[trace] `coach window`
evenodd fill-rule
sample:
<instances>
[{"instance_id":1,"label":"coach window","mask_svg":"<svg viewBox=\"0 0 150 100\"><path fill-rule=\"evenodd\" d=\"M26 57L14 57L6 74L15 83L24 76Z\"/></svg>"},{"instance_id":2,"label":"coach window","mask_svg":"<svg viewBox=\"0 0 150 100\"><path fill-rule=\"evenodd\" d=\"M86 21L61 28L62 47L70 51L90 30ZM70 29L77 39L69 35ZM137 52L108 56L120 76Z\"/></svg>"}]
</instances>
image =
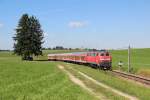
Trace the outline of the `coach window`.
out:
<instances>
[{"instance_id":1,"label":"coach window","mask_svg":"<svg viewBox=\"0 0 150 100\"><path fill-rule=\"evenodd\" d=\"M96 53L92 54L95 56L96 56Z\"/></svg>"},{"instance_id":2,"label":"coach window","mask_svg":"<svg viewBox=\"0 0 150 100\"><path fill-rule=\"evenodd\" d=\"M96 56L96 53L91 53L91 56Z\"/></svg>"},{"instance_id":3,"label":"coach window","mask_svg":"<svg viewBox=\"0 0 150 100\"><path fill-rule=\"evenodd\" d=\"M92 56L92 53L89 53L89 56Z\"/></svg>"},{"instance_id":4,"label":"coach window","mask_svg":"<svg viewBox=\"0 0 150 100\"><path fill-rule=\"evenodd\" d=\"M90 53L90 56L93 56L93 53Z\"/></svg>"}]
</instances>

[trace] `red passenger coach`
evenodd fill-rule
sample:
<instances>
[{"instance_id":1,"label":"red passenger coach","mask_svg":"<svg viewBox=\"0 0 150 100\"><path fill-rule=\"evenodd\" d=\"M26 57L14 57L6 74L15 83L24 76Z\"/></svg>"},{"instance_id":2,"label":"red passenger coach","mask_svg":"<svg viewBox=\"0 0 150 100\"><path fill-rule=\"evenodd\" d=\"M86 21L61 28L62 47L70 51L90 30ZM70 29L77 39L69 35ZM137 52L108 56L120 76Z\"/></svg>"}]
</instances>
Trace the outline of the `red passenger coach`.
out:
<instances>
[{"instance_id":1,"label":"red passenger coach","mask_svg":"<svg viewBox=\"0 0 150 100\"><path fill-rule=\"evenodd\" d=\"M99 51L83 52L68 53L60 54L48 54L48 60L53 61L62 61L74 63L87 64L92 66L93 67L102 69L107 70L111 70L112 57L111 56L109 52L105 50L101 50Z\"/></svg>"}]
</instances>

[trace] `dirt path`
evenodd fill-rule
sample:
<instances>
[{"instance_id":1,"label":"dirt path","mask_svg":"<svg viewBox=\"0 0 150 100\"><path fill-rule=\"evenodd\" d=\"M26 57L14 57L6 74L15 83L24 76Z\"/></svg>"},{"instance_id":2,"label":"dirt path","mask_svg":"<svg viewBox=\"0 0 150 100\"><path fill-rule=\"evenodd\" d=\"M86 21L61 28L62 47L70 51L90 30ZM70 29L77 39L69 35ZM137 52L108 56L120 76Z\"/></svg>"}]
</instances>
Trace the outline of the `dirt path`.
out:
<instances>
[{"instance_id":1,"label":"dirt path","mask_svg":"<svg viewBox=\"0 0 150 100\"><path fill-rule=\"evenodd\" d=\"M109 90L117 94L122 96L131 100L137 100L139 99L135 97L128 94L122 92L109 86L102 83L96 80L91 77L90 77L87 75L77 70L76 70L79 74L90 80L96 84ZM75 69L74 70L71 66L70 69L71 67L74 71Z\"/></svg>"},{"instance_id":2,"label":"dirt path","mask_svg":"<svg viewBox=\"0 0 150 100\"><path fill-rule=\"evenodd\" d=\"M99 94L98 96L96 93L94 93L92 89L87 87L84 83L73 75L69 72L66 70L65 70L64 66L60 65L58 65L58 68L64 71L65 73L66 71L66 73L69 77L71 81L78 85L89 92L89 93L93 95L97 98L101 100L106 100L107 98L102 95Z\"/></svg>"},{"instance_id":3,"label":"dirt path","mask_svg":"<svg viewBox=\"0 0 150 100\"><path fill-rule=\"evenodd\" d=\"M113 92L119 95L124 96L124 97L129 99L132 100L139 100L137 98L127 94L115 89L104 84L97 81L92 78L81 72L77 72L79 73L83 76L92 81L96 84L107 89L108 89Z\"/></svg>"},{"instance_id":4,"label":"dirt path","mask_svg":"<svg viewBox=\"0 0 150 100\"><path fill-rule=\"evenodd\" d=\"M89 80L90 80L96 84L109 90L117 94L122 96L131 100L137 100L139 99L135 97L128 94L122 92L118 90L104 84L96 80L81 72L77 70L76 70L78 73ZM75 83L79 85L84 88L87 88L88 91L92 91L92 89L90 89L86 86L85 85L82 81L76 78L74 77L76 76L74 76L70 73L66 70L64 68L64 66L60 65L58 66L59 68L64 70L68 73L70 74L68 74L71 80ZM74 71L75 69L74 70L71 66L70 69L71 67Z\"/></svg>"}]
</instances>

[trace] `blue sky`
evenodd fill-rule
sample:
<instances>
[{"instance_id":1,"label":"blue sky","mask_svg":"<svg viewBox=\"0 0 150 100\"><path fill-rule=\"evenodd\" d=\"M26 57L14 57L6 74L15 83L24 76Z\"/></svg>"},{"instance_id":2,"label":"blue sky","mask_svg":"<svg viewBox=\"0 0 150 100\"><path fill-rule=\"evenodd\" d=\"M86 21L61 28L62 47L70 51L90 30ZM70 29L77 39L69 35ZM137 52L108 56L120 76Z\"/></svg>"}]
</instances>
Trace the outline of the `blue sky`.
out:
<instances>
[{"instance_id":1,"label":"blue sky","mask_svg":"<svg viewBox=\"0 0 150 100\"><path fill-rule=\"evenodd\" d=\"M14 29L16 28L18 21L23 13L27 13L35 16L39 19L45 34L45 39L44 37L45 43L42 45L45 47L52 47L57 45L66 47L79 48L81 47L86 48L99 48L97 49L106 48L119 48L126 47L129 43L133 47L139 48L150 47L150 0L0 0L0 49L13 49L13 42L12 38L15 33Z\"/></svg>"}]
</instances>

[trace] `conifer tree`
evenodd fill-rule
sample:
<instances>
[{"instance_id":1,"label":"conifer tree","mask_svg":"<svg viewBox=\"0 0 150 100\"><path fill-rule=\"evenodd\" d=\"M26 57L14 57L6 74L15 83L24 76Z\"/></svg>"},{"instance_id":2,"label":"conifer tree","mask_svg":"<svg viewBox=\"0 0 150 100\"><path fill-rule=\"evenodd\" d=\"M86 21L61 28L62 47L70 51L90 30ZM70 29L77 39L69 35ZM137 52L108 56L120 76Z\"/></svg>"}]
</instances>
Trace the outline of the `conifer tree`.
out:
<instances>
[{"instance_id":1,"label":"conifer tree","mask_svg":"<svg viewBox=\"0 0 150 100\"><path fill-rule=\"evenodd\" d=\"M15 40L14 47L14 53L23 57L21 58L24 60L32 60L32 56L35 55L35 56L42 55L42 46L43 40L42 42L43 38L43 32L41 28L41 26L38 20L33 16L29 17L28 14L23 14L20 20L19 21L18 25L16 29L16 33L14 38L13 36L14 42Z\"/></svg>"}]
</instances>

